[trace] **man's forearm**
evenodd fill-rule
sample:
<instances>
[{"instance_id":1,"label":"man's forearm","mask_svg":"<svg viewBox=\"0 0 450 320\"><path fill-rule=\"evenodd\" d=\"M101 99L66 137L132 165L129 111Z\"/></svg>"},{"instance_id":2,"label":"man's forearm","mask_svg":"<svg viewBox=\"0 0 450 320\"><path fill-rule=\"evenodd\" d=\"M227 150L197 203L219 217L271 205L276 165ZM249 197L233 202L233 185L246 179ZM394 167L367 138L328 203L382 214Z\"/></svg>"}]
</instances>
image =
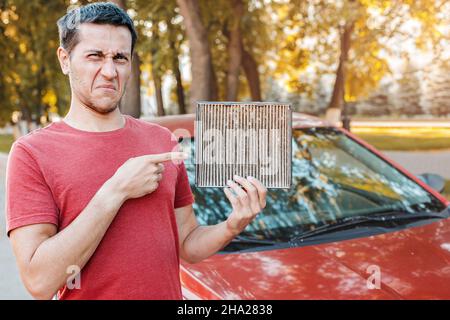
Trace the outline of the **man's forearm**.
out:
<instances>
[{"instance_id":1,"label":"man's forearm","mask_svg":"<svg viewBox=\"0 0 450 320\"><path fill-rule=\"evenodd\" d=\"M40 288L39 292L45 293L43 298L51 298L56 291L65 284L68 278L71 274L67 271L69 266L75 266L81 270L88 261L96 249L124 201L123 197L119 194L112 192L112 187L110 182L106 182L97 192L85 208L74 221L63 230L52 237L44 241L37 249L31 259L28 270L30 278L39 284Z\"/></svg>"},{"instance_id":2,"label":"man's forearm","mask_svg":"<svg viewBox=\"0 0 450 320\"><path fill-rule=\"evenodd\" d=\"M199 226L192 231L185 240L183 244L184 248L185 256L181 258L190 263L195 263L207 258L223 248L237 235L233 233L227 228L227 221L224 221L218 224L209 226Z\"/></svg>"}]
</instances>

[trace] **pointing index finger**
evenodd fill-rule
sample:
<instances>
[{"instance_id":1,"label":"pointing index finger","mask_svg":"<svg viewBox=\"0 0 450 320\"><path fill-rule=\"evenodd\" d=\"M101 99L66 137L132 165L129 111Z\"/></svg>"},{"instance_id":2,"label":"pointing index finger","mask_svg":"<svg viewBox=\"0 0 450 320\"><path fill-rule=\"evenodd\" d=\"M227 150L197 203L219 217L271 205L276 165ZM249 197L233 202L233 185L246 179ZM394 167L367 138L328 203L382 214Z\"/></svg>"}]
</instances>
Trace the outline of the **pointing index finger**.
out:
<instances>
[{"instance_id":1,"label":"pointing index finger","mask_svg":"<svg viewBox=\"0 0 450 320\"><path fill-rule=\"evenodd\" d=\"M186 153L182 152L169 152L167 153L156 154L150 155L146 155L147 159L151 162L154 163L158 163L173 160L171 161L180 160L185 160L189 157Z\"/></svg>"}]
</instances>

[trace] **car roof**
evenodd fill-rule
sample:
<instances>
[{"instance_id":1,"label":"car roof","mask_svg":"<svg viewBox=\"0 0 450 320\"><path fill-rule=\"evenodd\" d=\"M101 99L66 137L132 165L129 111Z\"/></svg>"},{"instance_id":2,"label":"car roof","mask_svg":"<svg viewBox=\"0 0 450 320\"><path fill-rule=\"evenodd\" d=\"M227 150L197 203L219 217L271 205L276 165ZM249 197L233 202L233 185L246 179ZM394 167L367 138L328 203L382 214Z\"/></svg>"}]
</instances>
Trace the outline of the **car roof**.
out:
<instances>
[{"instance_id":1,"label":"car roof","mask_svg":"<svg viewBox=\"0 0 450 320\"><path fill-rule=\"evenodd\" d=\"M144 117L140 119L147 121L158 124L165 127L174 132L177 137L194 137L194 122L196 118L196 114L185 114L181 115L172 115L157 117ZM293 119L292 124L293 128L300 128L319 127L332 126L331 124L318 118L314 116L302 113L294 112L292 113Z\"/></svg>"}]
</instances>

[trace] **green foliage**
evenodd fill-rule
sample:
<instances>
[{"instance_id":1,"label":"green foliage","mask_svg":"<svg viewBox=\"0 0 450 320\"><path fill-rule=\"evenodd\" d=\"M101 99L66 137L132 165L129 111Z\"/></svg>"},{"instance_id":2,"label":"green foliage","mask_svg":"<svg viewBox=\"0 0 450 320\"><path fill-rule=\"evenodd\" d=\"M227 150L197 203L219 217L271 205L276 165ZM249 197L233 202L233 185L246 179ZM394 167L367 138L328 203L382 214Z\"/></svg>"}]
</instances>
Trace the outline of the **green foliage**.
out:
<instances>
[{"instance_id":1,"label":"green foliage","mask_svg":"<svg viewBox=\"0 0 450 320\"><path fill-rule=\"evenodd\" d=\"M314 0L310 1L296 0L242 0L245 9L241 21L241 31L243 46L256 62L264 92L270 91L270 79L282 80L289 94L314 96L323 77L335 74L339 60L341 36L344 26L353 25L345 82L346 101L354 101L366 97L378 86L381 79L390 72L387 59L387 55L399 55L403 49L401 41L414 37L416 47L431 50L444 51L446 42L443 32L448 24L448 1L442 0L395 1L377 0L360 0L348 1ZM49 2L41 0L2 0L0 4L0 49L2 53L2 63L0 67L0 127L9 121L11 113L17 110L30 116L44 114L50 110L64 114L69 105L70 93L67 79L61 73L55 52L59 44L56 22L65 12L71 3L84 4L92 1L53 0ZM179 58L187 54L189 44L176 0L127 0L126 5L135 22L139 36L137 50L142 61L141 70L161 79L168 75L174 75L176 68L180 68ZM199 0L202 21L207 30L217 84L219 100L224 98L229 57L228 46L228 33L236 18L229 0ZM249 92L243 72L241 72L238 100L249 97ZM413 20L419 24L418 32L405 31L405 25ZM150 93L152 88L146 78L142 78L142 84ZM400 39L394 48L388 42L393 39ZM184 83L185 89L196 84ZM314 77L305 77L306 70Z\"/></svg>"},{"instance_id":2,"label":"green foliage","mask_svg":"<svg viewBox=\"0 0 450 320\"><path fill-rule=\"evenodd\" d=\"M443 193L442 194L447 198L445 199L450 199L450 180L446 180L446 182Z\"/></svg>"},{"instance_id":3,"label":"green foliage","mask_svg":"<svg viewBox=\"0 0 450 320\"><path fill-rule=\"evenodd\" d=\"M395 37L401 41L407 38L415 38L417 47L422 48L439 44L440 37L439 26L444 25L445 16L440 15L439 9L444 5L444 1L427 0L415 1L389 1L375 0L341 1L318 0L312 1L294 0L290 1L277 1L277 5L273 5L280 24L279 41L282 45L278 57L277 74L287 78L286 82L291 91L305 92L309 85L303 81L301 71L310 66L317 77L328 74L334 74L339 60L340 48L340 39L345 25L353 25L347 71L345 87L346 101L354 101L367 96L379 83L383 76L391 72L388 65L386 54L399 54L403 49L400 42L396 44L396 51L386 46L389 40ZM404 25L412 20L419 22L420 28L417 34L405 32ZM290 68L295 69L291 73Z\"/></svg>"},{"instance_id":4,"label":"green foliage","mask_svg":"<svg viewBox=\"0 0 450 320\"><path fill-rule=\"evenodd\" d=\"M9 121L11 112L16 110L21 111L26 119L37 118L49 111L62 112L68 107L68 85L67 80L61 73L56 55L56 50L59 44L56 22L59 17L66 13L67 1L57 0L49 2L41 0L32 1L20 0L5 0L1 9L1 16L0 29L2 33L0 44L6 63L1 65L0 93L2 97L0 118L2 123Z\"/></svg>"},{"instance_id":5,"label":"green foliage","mask_svg":"<svg viewBox=\"0 0 450 320\"><path fill-rule=\"evenodd\" d=\"M0 134L0 152L4 153L8 153L14 141L13 135L5 134Z\"/></svg>"},{"instance_id":6,"label":"green foliage","mask_svg":"<svg viewBox=\"0 0 450 320\"><path fill-rule=\"evenodd\" d=\"M181 29L181 20L178 16L178 11L175 0L161 1L155 1L135 0L129 2L129 6L135 10L136 15L134 19L136 24L139 38L137 49L142 62L144 70L153 68L155 73L161 77L173 68L172 64L174 55L178 56L180 53L180 46L184 39Z\"/></svg>"}]
</instances>

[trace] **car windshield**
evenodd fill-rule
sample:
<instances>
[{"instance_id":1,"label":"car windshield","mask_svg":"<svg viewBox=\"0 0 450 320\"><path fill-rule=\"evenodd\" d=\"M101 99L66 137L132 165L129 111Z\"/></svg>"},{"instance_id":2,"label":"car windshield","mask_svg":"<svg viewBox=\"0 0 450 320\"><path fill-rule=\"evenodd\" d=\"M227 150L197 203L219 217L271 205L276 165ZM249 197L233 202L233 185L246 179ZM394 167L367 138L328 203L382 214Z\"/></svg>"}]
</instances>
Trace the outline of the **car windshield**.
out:
<instances>
[{"instance_id":1,"label":"car windshield","mask_svg":"<svg viewBox=\"0 0 450 320\"><path fill-rule=\"evenodd\" d=\"M372 152L367 149L336 128L325 127L294 129L292 137L292 187L288 189L270 189L268 193L267 206L245 230L242 235L249 239L255 239L277 241L285 241L320 227L333 224L346 218L383 212L426 213L435 213L445 210L445 205L419 185ZM198 188L194 186L195 168L192 155L186 165L195 199L194 210L200 225L212 225L225 220L231 211L231 207L221 188ZM192 139L191 147L192 153L194 148Z\"/></svg>"}]
</instances>

